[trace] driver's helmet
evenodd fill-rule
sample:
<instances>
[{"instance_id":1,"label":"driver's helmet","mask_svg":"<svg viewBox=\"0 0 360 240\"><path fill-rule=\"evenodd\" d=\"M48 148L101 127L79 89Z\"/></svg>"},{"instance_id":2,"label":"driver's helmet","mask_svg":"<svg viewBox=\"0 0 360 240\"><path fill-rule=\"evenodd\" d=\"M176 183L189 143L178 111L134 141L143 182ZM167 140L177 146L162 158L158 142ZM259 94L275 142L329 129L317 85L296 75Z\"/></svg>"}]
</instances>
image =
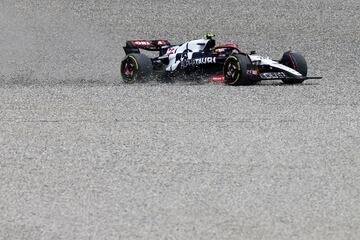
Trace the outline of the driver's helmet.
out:
<instances>
[{"instance_id":1,"label":"driver's helmet","mask_svg":"<svg viewBox=\"0 0 360 240\"><path fill-rule=\"evenodd\" d=\"M215 38L215 34L211 32L207 32L204 36L204 39L209 39L209 40L213 38L214 36Z\"/></svg>"}]
</instances>

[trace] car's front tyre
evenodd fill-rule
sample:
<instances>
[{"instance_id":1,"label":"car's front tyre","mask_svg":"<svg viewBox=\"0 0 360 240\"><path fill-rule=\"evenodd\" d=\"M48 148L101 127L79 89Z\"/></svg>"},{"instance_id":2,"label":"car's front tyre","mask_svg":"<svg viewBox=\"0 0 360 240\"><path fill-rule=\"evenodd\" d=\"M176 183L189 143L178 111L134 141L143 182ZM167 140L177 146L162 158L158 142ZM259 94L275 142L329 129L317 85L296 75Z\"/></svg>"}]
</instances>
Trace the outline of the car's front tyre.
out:
<instances>
[{"instance_id":1,"label":"car's front tyre","mask_svg":"<svg viewBox=\"0 0 360 240\"><path fill-rule=\"evenodd\" d=\"M307 76L307 64L304 57L300 54L295 52L288 51L284 53L280 61L278 62L293 69L300 73L305 77ZM303 82L305 80L303 79L283 79L285 80L281 80L286 84L299 84Z\"/></svg>"},{"instance_id":2,"label":"car's front tyre","mask_svg":"<svg viewBox=\"0 0 360 240\"><path fill-rule=\"evenodd\" d=\"M239 54L233 54L235 55L230 55L225 61L223 69L225 82L226 84L235 86L240 85L251 85L256 83L257 82L251 79L250 79L247 73L248 67L252 63L247 55Z\"/></svg>"}]
</instances>

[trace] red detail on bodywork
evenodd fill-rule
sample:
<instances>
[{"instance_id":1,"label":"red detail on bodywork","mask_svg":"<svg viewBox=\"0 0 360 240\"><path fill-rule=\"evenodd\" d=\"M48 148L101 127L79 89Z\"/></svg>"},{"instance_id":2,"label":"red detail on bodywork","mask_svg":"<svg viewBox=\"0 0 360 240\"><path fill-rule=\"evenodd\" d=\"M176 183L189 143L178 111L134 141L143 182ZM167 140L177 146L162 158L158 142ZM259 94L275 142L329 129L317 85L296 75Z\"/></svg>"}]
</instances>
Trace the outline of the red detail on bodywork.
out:
<instances>
[{"instance_id":1,"label":"red detail on bodywork","mask_svg":"<svg viewBox=\"0 0 360 240\"><path fill-rule=\"evenodd\" d=\"M132 43L133 45L140 46L152 46L152 42L151 41L141 40L133 40Z\"/></svg>"},{"instance_id":2,"label":"red detail on bodywork","mask_svg":"<svg viewBox=\"0 0 360 240\"><path fill-rule=\"evenodd\" d=\"M141 47L145 47L160 46L170 45L169 41L167 40L132 40L131 43L132 45Z\"/></svg>"},{"instance_id":3,"label":"red detail on bodywork","mask_svg":"<svg viewBox=\"0 0 360 240\"><path fill-rule=\"evenodd\" d=\"M239 49L239 45L237 44L221 44L215 47L218 48L232 48Z\"/></svg>"},{"instance_id":4,"label":"red detail on bodywork","mask_svg":"<svg viewBox=\"0 0 360 240\"><path fill-rule=\"evenodd\" d=\"M218 74L220 75L216 75L212 77L207 81L211 82L220 83L224 83L225 81L224 74Z\"/></svg>"},{"instance_id":5,"label":"red detail on bodywork","mask_svg":"<svg viewBox=\"0 0 360 240\"><path fill-rule=\"evenodd\" d=\"M223 49L228 48L236 50L237 52L243 54L247 54L243 52L239 49L239 45L238 44L234 44L230 43L228 44L219 44L219 45L215 47L215 52L217 48L218 49Z\"/></svg>"},{"instance_id":6,"label":"red detail on bodywork","mask_svg":"<svg viewBox=\"0 0 360 240\"><path fill-rule=\"evenodd\" d=\"M175 52L175 48L172 47L168 49L166 53L168 55L173 54Z\"/></svg>"},{"instance_id":7,"label":"red detail on bodywork","mask_svg":"<svg viewBox=\"0 0 360 240\"><path fill-rule=\"evenodd\" d=\"M166 40L158 40L157 45L160 46L169 45L169 42Z\"/></svg>"}]
</instances>

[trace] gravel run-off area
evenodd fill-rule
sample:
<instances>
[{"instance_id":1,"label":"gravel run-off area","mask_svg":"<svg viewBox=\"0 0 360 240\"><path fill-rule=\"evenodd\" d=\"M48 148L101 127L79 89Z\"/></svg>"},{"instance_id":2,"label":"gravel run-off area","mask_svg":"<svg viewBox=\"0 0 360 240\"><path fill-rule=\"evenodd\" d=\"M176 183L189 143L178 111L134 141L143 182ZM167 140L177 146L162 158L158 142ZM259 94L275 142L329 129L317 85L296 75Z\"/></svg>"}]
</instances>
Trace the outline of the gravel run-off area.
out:
<instances>
[{"instance_id":1,"label":"gravel run-off area","mask_svg":"<svg viewBox=\"0 0 360 240\"><path fill-rule=\"evenodd\" d=\"M46 0L0 0L0 239L160 239L164 240L187 239L335 239L360 239L360 16L360 3L356 0L324 0L194 1L90 0L86 1ZM238 43L244 51L256 50L259 54L279 59L284 51L291 49L304 55L309 66L309 75L324 77L320 80L310 80L300 85L286 85L278 81L261 83L254 86L233 87L220 84L179 80L172 83L160 83L150 78L149 82L129 85L122 83L119 72L119 64L124 55L122 47L127 39L167 38L174 44L201 37L206 31L214 31L219 43Z\"/></svg>"}]
</instances>

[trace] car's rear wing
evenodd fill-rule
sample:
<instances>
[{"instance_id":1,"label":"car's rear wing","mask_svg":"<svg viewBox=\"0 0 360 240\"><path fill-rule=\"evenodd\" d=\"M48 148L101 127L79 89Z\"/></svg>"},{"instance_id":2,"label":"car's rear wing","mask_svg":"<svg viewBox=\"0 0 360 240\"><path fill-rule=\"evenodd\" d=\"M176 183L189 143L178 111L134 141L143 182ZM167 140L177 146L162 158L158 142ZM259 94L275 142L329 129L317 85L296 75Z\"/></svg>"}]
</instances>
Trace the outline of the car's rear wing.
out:
<instances>
[{"instance_id":1,"label":"car's rear wing","mask_svg":"<svg viewBox=\"0 0 360 240\"><path fill-rule=\"evenodd\" d=\"M126 42L126 47L125 45L124 50L126 54L133 53L140 53L140 49L146 50L149 51L161 51L163 47L168 46L170 46L170 44L168 40L132 40Z\"/></svg>"}]
</instances>

